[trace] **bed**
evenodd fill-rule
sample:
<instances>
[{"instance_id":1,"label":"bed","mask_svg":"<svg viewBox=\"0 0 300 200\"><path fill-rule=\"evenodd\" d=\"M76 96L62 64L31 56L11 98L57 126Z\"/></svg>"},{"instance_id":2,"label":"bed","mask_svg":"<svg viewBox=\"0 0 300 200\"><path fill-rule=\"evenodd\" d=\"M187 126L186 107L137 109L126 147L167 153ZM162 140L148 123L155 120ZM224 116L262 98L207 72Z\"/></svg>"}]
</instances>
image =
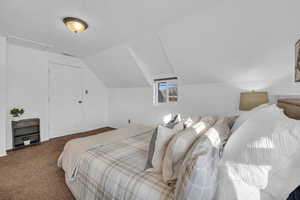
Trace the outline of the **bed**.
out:
<instances>
[{"instance_id":1,"label":"bed","mask_svg":"<svg viewBox=\"0 0 300 200\"><path fill-rule=\"evenodd\" d=\"M148 147L154 128L136 125L102 134L92 137L76 139L67 144L64 151L59 158L58 165L66 171L65 175L66 183L77 200L98 199L104 200L119 199L128 199L132 200L145 199L149 199L165 200L173 198L172 188L167 185L162 181L162 176L156 173L144 171L147 155ZM79 145L81 150L76 149Z\"/></svg>"},{"instance_id":2,"label":"bed","mask_svg":"<svg viewBox=\"0 0 300 200\"><path fill-rule=\"evenodd\" d=\"M91 200L95 199L108 200L171 200L175 199L174 194L175 187L163 182L161 174L152 171L144 170L147 158L147 152L154 128L140 125L136 125L85 138L81 138L73 140L67 143L58 161L58 166L64 169L65 175L66 183L77 200ZM287 116L300 120L300 100L288 98L279 98L278 102L278 106L284 109Z\"/></svg>"}]
</instances>

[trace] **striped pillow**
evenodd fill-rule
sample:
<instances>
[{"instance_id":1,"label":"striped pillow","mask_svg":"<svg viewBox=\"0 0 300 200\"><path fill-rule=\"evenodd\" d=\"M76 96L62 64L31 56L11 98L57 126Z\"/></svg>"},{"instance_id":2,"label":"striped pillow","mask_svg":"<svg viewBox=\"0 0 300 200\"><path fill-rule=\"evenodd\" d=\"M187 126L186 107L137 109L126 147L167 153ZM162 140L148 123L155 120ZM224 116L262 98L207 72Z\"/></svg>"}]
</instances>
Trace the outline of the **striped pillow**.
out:
<instances>
[{"instance_id":1,"label":"striped pillow","mask_svg":"<svg viewBox=\"0 0 300 200\"><path fill-rule=\"evenodd\" d=\"M230 135L230 129L228 125L228 118L222 118L217 121L215 125L208 130L205 134L197 138L195 142L190 149L186 155L181 167L176 186L175 193L175 199L181 200L198 199L213 200L214 195L217 187L218 181L217 173L220 159L220 153L225 143Z\"/></svg>"},{"instance_id":2,"label":"striped pillow","mask_svg":"<svg viewBox=\"0 0 300 200\"><path fill-rule=\"evenodd\" d=\"M153 131L153 132L149 146L148 151L147 161L146 163L145 170L150 169L148 168L153 168L152 161L154 153L155 144L157 137L158 132L158 128L155 128ZM179 123L180 119L180 116L181 115L177 114L167 123L164 126L172 129L175 125Z\"/></svg>"},{"instance_id":3,"label":"striped pillow","mask_svg":"<svg viewBox=\"0 0 300 200\"><path fill-rule=\"evenodd\" d=\"M179 123L175 125L173 129L168 128L163 126L158 126L157 136L156 139L155 143L154 152L152 160L152 164L155 172L160 172L162 171L162 167L163 159L165 155L165 152L167 148L167 146L170 140L175 134L184 129L184 127L183 122L179 122Z\"/></svg>"},{"instance_id":4,"label":"striped pillow","mask_svg":"<svg viewBox=\"0 0 300 200\"><path fill-rule=\"evenodd\" d=\"M198 137L205 133L210 127L214 125L217 119L218 118L214 117L208 116L210 117L204 117L198 122L193 124L193 125L186 129L178 133L173 137L172 138L169 143L164 157L163 164L162 173L164 182L169 183L170 183L174 182L177 178L181 165L185 156L185 155L197 137Z\"/></svg>"}]
</instances>

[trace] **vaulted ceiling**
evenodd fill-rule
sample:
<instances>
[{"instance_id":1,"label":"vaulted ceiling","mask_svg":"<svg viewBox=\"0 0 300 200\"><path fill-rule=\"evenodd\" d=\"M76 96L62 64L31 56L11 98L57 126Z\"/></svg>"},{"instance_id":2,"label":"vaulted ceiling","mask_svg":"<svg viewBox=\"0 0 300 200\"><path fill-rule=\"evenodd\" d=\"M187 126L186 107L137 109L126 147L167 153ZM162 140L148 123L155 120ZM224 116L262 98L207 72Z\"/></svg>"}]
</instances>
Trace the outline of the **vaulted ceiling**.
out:
<instances>
[{"instance_id":1,"label":"vaulted ceiling","mask_svg":"<svg viewBox=\"0 0 300 200\"><path fill-rule=\"evenodd\" d=\"M177 75L183 84L227 82L256 81L271 79L280 79L292 74L294 66L294 44L300 38L299 13L300 1L294 0L254 0L250 1L238 0L129 0L125 1L117 0L100 0L96 1L80 0L56 0L46 1L30 0L24 1L10 0L0 2L0 34L6 36L17 36L49 45L48 50L56 52L66 52L81 57L96 75L109 87L132 87L149 86L153 78L168 75ZM61 21L64 16L72 16L79 17L87 21L90 27L87 31L79 34L74 34L68 31Z\"/></svg>"},{"instance_id":2,"label":"vaulted ceiling","mask_svg":"<svg viewBox=\"0 0 300 200\"><path fill-rule=\"evenodd\" d=\"M16 0L2 0L0 3L0 25L1 23L0 34L7 36L16 36L43 43L51 46L50 50L61 52L67 52L81 57L89 55L101 50L109 48L144 32L156 31L167 24L172 22L187 15L200 7L208 6L210 3L194 0L125 0L42 0L28 0L24 1ZM61 20L67 16L77 17L86 21L90 25L88 30L80 34L73 34L67 30Z\"/></svg>"}]
</instances>

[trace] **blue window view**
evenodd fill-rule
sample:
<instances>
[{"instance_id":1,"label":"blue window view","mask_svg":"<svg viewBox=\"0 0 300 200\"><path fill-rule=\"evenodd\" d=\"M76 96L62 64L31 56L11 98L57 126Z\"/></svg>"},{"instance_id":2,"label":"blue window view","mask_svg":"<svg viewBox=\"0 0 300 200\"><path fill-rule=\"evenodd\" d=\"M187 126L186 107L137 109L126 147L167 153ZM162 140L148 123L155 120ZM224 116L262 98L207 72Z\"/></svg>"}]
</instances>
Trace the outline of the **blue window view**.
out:
<instances>
[{"instance_id":1,"label":"blue window view","mask_svg":"<svg viewBox=\"0 0 300 200\"><path fill-rule=\"evenodd\" d=\"M175 82L168 82L169 99L169 102L176 102L178 98L177 96L178 96L177 86L177 82L173 81Z\"/></svg>"},{"instance_id":2,"label":"blue window view","mask_svg":"<svg viewBox=\"0 0 300 200\"><path fill-rule=\"evenodd\" d=\"M175 81L170 81L168 82L159 82L157 86L158 92L157 91L158 99L157 97L158 103L173 102L177 102L178 96L177 86L177 82Z\"/></svg>"},{"instance_id":3,"label":"blue window view","mask_svg":"<svg viewBox=\"0 0 300 200\"><path fill-rule=\"evenodd\" d=\"M159 84L159 90L166 90L167 88L167 83L166 82L162 82L160 83Z\"/></svg>"},{"instance_id":4,"label":"blue window view","mask_svg":"<svg viewBox=\"0 0 300 200\"><path fill-rule=\"evenodd\" d=\"M172 87L177 87L177 82L170 82L169 81L168 86L170 87L174 86Z\"/></svg>"},{"instance_id":5,"label":"blue window view","mask_svg":"<svg viewBox=\"0 0 300 200\"><path fill-rule=\"evenodd\" d=\"M167 100L167 83L165 82L160 82L158 85L158 102L161 103L166 102Z\"/></svg>"}]
</instances>

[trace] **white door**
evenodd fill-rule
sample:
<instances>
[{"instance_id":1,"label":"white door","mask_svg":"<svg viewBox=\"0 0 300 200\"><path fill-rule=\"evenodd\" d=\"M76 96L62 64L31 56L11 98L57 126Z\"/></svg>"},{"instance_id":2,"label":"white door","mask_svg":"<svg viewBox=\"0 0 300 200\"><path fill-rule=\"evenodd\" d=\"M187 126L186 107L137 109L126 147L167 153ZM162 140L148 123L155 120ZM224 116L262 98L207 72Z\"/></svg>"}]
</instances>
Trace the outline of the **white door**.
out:
<instances>
[{"instance_id":1,"label":"white door","mask_svg":"<svg viewBox=\"0 0 300 200\"><path fill-rule=\"evenodd\" d=\"M50 63L49 70L49 128L50 138L61 136L73 133L80 131L81 127L84 127L83 120L83 103L82 98L83 94L82 79L82 71L80 68L57 64Z\"/></svg>"}]
</instances>

